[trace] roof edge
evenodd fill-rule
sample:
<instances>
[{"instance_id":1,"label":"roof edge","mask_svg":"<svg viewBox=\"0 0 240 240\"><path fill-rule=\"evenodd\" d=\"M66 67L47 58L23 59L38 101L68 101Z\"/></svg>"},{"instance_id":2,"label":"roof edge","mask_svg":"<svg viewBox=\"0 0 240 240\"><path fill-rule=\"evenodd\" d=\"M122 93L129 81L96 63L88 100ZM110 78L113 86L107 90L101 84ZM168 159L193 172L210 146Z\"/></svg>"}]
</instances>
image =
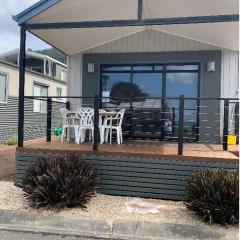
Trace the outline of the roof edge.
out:
<instances>
[{"instance_id":1,"label":"roof edge","mask_svg":"<svg viewBox=\"0 0 240 240\"><path fill-rule=\"evenodd\" d=\"M67 81L66 80L62 80L48 76L38 72L34 71L30 69L26 68L25 71L29 73L37 76L42 77L53 82L56 82L60 84L65 85L67 84ZM0 61L0 65L2 65L13 68L17 70L19 70L19 66L15 64L11 63L1 60Z\"/></svg>"},{"instance_id":2,"label":"roof edge","mask_svg":"<svg viewBox=\"0 0 240 240\"><path fill-rule=\"evenodd\" d=\"M39 53L34 51L26 50L25 53L26 51L26 56L32 56L37 58L46 59L46 58L66 68L67 68L67 65L60 61L49 56L45 54ZM19 49L16 49L2 53L0 53L0 61L1 59L1 58L12 54L16 54L20 52L20 50Z\"/></svg>"},{"instance_id":3,"label":"roof edge","mask_svg":"<svg viewBox=\"0 0 240 240\"><path fill-rule=\"evenodd\" d=\"M40 0L28 8L16 15L13 15L12 18L15 21L20 25L35 16L46 10L52 6L56 4L62 0Z\"/></svg>"}]
</instances>

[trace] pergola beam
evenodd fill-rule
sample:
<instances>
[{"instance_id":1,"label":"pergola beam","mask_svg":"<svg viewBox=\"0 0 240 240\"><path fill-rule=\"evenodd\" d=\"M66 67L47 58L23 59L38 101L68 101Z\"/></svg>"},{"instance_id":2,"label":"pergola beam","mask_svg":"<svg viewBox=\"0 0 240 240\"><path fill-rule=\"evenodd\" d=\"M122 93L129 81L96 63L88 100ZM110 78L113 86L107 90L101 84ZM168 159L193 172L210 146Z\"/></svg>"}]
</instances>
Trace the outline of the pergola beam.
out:
<instances>
[{"instance_id":1,"label":"pergola beam","mask_svg":"<svg viewBox=\"0 0 240 240\"><path fill-rule=\"evenodd\" d=\"M142 12L141 7L139 7L138 14L138 19L126 20L117 20L95 21L73 22L44 23L28 24L23 24L22 26L29 30L52 29L62 29L85 28L93 28L116 27L139 26L163 25L184 24L212 23L221 22L230 22L239 21L239 14L227 15L220 15L204 16L186 17L164 18L142 19L140 15Z\"/></svg>"}]
</instances>

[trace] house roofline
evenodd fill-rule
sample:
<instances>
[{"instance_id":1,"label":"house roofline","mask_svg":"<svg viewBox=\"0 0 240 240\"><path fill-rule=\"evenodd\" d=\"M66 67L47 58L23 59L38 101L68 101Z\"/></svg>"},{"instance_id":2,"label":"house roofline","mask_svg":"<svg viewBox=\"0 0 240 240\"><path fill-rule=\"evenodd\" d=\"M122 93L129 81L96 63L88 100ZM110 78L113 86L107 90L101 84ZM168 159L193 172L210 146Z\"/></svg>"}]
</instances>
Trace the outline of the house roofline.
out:
<instances>
[{"instance_id":1,"label":"house roofline","mask_svg":"<svg viewBox=\"0 0 240 240\"><path fill-rule=\"evenodd\" d=\"M25 22L49 8L54 5L61 1L62 0L40 0L28 8L16 15L13 15L12 18L15 21L20 25Z\"/></svg>"},{"instance_id":2,"label":"house roofline","mask_svg":"<svg viewBox=\"0 0 240 240\"><path fill-rule=\"evenodd\" d=\"M33 56L37 58L44 59L48 59L66 68L67 68L67 65L47 55L39 53L32 51L26 50L26 55L29 56ZM0 54L0 59L1 61L1 57L10 56L8 55L19 53L19 49L16 49Z\"/></svg>"},{"instance_id":3,"label":"house roofline","mask_svg":"<svg viewBox=\"0 0 240 240\"><path fill-rule=\"evenodd\" d=\"M55 82L65 85L67 84L67 82L63 80L59 80L55 78L53 78L49 76L47 76L41 73L36 72L32 70L26 68L25 71L29 73L37 76L42 77L53 82ZM4 65L8 67L15 68L13 69L19 70L19 66L15 64L11 63L1 60L0 61L0 65Z\"/></svg>"}]
</instances>

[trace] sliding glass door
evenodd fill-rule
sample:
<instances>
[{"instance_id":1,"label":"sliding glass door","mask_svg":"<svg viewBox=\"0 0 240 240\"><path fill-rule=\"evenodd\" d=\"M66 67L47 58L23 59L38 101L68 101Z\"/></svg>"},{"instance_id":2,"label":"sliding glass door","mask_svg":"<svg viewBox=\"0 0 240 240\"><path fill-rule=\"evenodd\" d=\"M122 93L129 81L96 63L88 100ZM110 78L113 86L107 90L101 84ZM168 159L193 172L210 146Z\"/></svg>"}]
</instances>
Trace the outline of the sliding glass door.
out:
<instances>
[{"instance_id":1,"label":"sliding glass door","mask_svg":"<svg viewBox=\"0 0 240 240\"><path fill-rule=\"evenodd\" d=\"M199 78L199 64L153 64L137 65L104 65L101 69L101 92L103 99L103 106L117 109L122 108L132 108L133 114L132 118L134 122L131 123L131 133L133 136L161 138L168 139L172 139L177 137L178 115L178 107L179 103L178 99L166 99L169 98L178 98L182 93L185 97L194 98L198 97L199 89L198 90ZM184 136L188 139L196 139L197 135L197 100L185 100L185 121Z\"/></svg>"}]
</instances>

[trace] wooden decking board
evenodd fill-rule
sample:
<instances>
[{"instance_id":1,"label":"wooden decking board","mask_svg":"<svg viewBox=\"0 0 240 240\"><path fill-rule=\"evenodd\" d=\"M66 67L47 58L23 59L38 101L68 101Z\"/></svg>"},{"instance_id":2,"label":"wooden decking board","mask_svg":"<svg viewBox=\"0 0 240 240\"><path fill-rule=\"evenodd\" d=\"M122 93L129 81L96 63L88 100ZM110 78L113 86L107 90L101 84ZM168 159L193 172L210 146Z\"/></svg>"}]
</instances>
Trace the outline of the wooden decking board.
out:
<instances>
[{"instance_id":1,"label":"wooden decking board","mask_svg":"<svg viewBox=\"0 0 240 240\"><path fill-rule=\"evenodd\" d=\"M56 154L76 152L80 153L87 156L95 155L96 156L102 156L104 157L109 156L113 157L140 158L159 159L170 160L193 161L200 162L231 163L238 163L238 157L231 152L237 151L237 146L231 146L229 152L221 150L222 145L192 143L188 143L184 144L184 155L182 156L177 155L177 144L175 143L156 142L156 141L144 143L135 141L129 141L124 144L120 145L114 144L110 146L106 144L99 145L99 151L92 151L92 143L76 144L72 143L62 142L58 139L54 139L54 141L50 143L41 142L38 144L29 144L21 148L17 148L17 152L25 153L32 153L36 152L43 153L49 153Z\"/></svg>"}]
</instances>

